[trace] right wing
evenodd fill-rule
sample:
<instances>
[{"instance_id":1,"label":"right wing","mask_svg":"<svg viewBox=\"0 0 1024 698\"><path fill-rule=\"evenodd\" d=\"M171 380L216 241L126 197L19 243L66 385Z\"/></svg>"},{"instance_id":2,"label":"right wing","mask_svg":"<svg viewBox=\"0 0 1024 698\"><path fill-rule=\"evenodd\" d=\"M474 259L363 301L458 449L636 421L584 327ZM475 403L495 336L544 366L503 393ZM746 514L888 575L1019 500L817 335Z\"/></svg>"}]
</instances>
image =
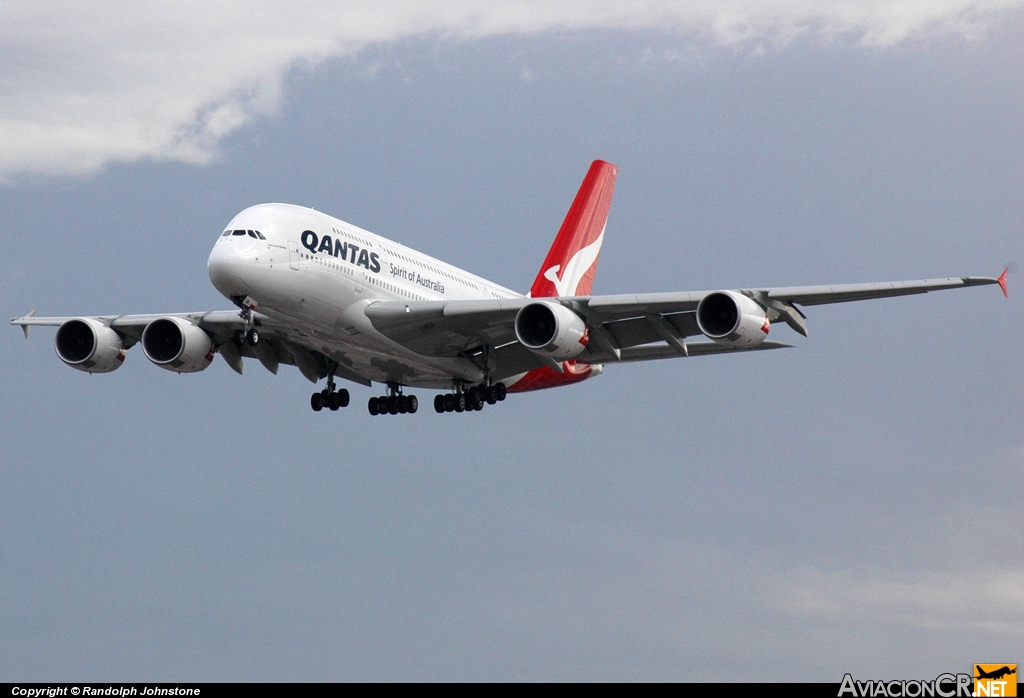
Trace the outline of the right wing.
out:
<instances>
[{"instance_id":1,"label":"right wing","mask_svg":"<svg viewBox=\"0 0 1024 698\"><path fill-rule=\"evenodd\" d=\"M585 322L593 340L575 360L584 363L608 363L782 348L790 345L766 341L751 349L734 349L711 342L686 343L688 337L702 335L694 316L699 302L712 291L620 295L454 301L399 302L383 301L370 304L364 311L376 330L410 350L429 356L462 356L489 366L496 380L546 365L555 368L554 362L543 359L517 342L514 327L515 316L524 306L539 301L556 302L576 312ZM780 319L801 335L807 336L806 317L798 306L828 304L924 293L940 290L998 284L1006 295L1006 271L999 277L966 277L842 285L743 289L737 291L764 307L772 323Z\"/></svg>"}]
</instances>

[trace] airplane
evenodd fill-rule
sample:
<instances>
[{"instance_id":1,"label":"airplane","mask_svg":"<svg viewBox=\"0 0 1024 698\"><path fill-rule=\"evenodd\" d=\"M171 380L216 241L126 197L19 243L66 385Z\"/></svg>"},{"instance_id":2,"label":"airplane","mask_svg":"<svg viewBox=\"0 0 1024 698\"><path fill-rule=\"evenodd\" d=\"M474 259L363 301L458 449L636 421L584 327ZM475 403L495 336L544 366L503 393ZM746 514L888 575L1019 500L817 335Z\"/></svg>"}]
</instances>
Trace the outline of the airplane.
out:
<instances>
[{"instance_id":1,"label":"airplane","mask_svg":"<svg viewBox=\"0 0 1024 698\"><path fill-rule=\"evenodd\" d=\"M184 374L206 370L218 354L241 375L244 358L254 358L275 375L281 365L294 365L312 384L326 378L326 387L310 396L312 410L337 410L350 404L349 390L337 387L336 377L362 385L385 384L386 394L368 398L370 415L417 413L419 401L407 388L442 390L433 400L436 413L479 411L513 393L568 386L601 374L607 364L778 349L792 345L767 339L773 323L782 322L806 338L808 331L803 307L922 293L997 283L1007 297L1006 275L858 284L607 295L591 294L618 168L602 160L593 161L528 293L522 294L315 210L281 203L258 204L237 214L217 238L206 264L211 283L239 309L204 312L36 318L34 311L10 322L22 328L27 340L32 325L57 326L54 345L61 362L88 373L108 373L122 366L128 349L140 342L145 356L160 368Z\"/></svg>"},{"instance_id":2,"label":"airplane","mask_svg":"<svg viewBox=\"0 0 1024 698\"><path fill-rule=\"evenodd\" d=\"M1016 673L1016 668L1011 669L1010 667L1005 665L998 669L988 672L981 669L981 665L975 665L976 679L990 679L997 680L1009 675Z\"/></svg>"}]
</instances>

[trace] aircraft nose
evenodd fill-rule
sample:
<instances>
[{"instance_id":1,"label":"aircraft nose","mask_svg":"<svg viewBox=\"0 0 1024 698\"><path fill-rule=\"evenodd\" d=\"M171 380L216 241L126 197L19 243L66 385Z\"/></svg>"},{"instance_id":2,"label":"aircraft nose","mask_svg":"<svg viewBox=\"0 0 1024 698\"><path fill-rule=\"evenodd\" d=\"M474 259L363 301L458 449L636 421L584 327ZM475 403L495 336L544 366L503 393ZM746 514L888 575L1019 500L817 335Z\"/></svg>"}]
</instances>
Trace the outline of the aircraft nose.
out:
<instances>
[{"instance_id":1,"label":"aircraft nose","mask_svg":"<svg viewBox=\"0 0 1024 698\"><path fill-rule=\"evenodd\" d=\"M226 297L245 296L248 292L240 277L244 268L244 261L238 251L234 249L229 240L214 246L208 259L207 265L209 278L214 286Z\"/></svg>"}]
</instances>

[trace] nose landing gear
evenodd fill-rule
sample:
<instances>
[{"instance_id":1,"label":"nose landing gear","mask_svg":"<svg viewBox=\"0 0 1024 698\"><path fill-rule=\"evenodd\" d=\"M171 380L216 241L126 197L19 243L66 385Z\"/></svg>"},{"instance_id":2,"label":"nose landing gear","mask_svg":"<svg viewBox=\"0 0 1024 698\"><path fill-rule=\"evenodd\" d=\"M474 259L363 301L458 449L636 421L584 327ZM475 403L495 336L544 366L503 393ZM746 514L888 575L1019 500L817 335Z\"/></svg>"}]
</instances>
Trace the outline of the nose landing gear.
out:
<instances>
[{"instance_id":1,"label":"nose landing gear","mask_svg":"<svg viewBox=\"0 0 1024 698\"><path fill-rule=\"evenodd\" d=\"M254 312L257 307L257 302L248 295L244 299L236 300L242 308L239 315L245 324L245 330L239 330L236 334L236 339L240 345L243 343L247 344L251 347L256 347L260 339L259 332L254 326L255 323Z\"/></svg>"}]
</instances>

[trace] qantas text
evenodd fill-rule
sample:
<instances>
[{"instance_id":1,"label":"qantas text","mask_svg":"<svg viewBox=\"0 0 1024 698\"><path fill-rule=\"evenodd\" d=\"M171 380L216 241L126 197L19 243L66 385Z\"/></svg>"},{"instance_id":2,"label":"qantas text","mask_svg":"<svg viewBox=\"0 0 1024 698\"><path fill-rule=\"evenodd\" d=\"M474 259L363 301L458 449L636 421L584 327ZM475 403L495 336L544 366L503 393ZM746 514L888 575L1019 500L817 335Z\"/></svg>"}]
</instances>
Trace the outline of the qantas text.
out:
<instances>
[{"instance_id":1,"label":"qantas text","mask_svg":"<svg viewBox=\"0 0 1024 698\"><path fill-rule=\"evenodd\" d=\"M362 266L373 273L378 273L381 268L378 254L369 252L350 242L344 242L340 239L335 239L329 235L318 236L315 232L307 230L302 233L301 238L302 245L312 253L322 253L336 257L356 265Z\"/></svg>"}]
</instances>

